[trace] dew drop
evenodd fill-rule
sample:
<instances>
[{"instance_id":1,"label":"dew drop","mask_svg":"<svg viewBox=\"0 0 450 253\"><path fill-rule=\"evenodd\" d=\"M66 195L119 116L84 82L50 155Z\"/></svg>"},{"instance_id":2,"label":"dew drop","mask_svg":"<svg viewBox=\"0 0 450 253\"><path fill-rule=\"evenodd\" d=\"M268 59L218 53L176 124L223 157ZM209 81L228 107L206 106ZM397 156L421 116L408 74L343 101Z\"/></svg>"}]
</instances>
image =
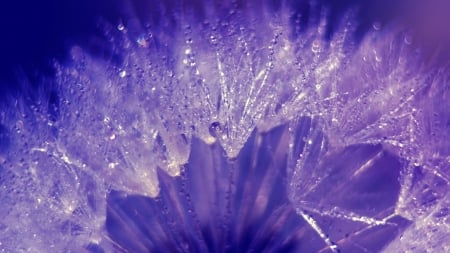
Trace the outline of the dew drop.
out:
<instances>
[{"instance_id":1,"label":"dew drop","mask_svg":"<svg viewBox=\"0 0 450 253\"><path fill-rule=\"evenodd\" d=\"M378 55L377 56L376 54L375 59L377 62L381 62L382 61L382 57Z\"/></svg>"},{"instance_id":2,"label":"dew drop","mask_svg":"<svg viewBox=\"0 0 450 253\"><path fill-rule=\"evenodd\" d=\"M404 37L404 43L408 45L411 45L413 43L413 39L411 35L410 34L406 34Z\"/></svg>"},{"instance_id":3,"label":"dew drop","mask_svg":"<svg viewBox=\"0 0 450 253\"><path fill-rule=\"evenodd\" d=\"M221 124L218 122L213 122L209 127L209 132L211 136L216 137L217 137L222 130Z\"/></svg>"},{"instance_id":4,"label":"dew drop","mask_svg":"<svg viewBox=\"0 0 450 253\"><path fill-rule=\"evenodd\" d=\"M117 29L120 31L124 31L125 30L125 26L121 23L117 26Z\"/></svg>"},{"instance_id":5,"label":"dew drop","mask_svg":"<svg viewBox=\"0 0 450 253\"><path fill-rule=\"evenodd\" d=\"M313 53L319 53L320 51L320 45L319 40L318 42L317 40L313 42L312 45L311 49Z\"/></svg>"},{"instance_id":6,"label":"dew drop","mask_svg":"<svg viewBox=\"0 0 450 253\"><path fill-rule=\"evenodd\" d=\"M210 38L210 40L212 44L216 44L217 42L217 38L213 35L211 35Z\"/></svg>"},{"instance_id":7,"label":"dew drop","mask_svg":"<svg viewBox=\"0 0 450 253\"><path fill-rule=\"evenodd\" d=\"M144 34L143 34L139 36L136 41L140 47L142 47L147 48L149 44L148 39Z\"/></svg>"},{"instance_id":8,"label":"dew drop","mask_svg":"<svg viewBox=\"0 0 450 253\"><path fill-rule=\"evenodd\" d=\"M380 30L382 26L380 22L374 22L372 26L374 30L378 31L379 30Z\"/></svg>"}]
</instances>

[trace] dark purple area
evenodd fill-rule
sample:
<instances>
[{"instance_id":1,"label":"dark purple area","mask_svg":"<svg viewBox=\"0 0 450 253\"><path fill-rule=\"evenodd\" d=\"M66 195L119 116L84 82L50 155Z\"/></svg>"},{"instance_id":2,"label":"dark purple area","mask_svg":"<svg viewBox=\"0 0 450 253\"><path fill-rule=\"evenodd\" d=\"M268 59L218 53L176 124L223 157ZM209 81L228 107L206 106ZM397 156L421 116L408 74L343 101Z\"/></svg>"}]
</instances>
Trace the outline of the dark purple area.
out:
<instances>
[{"instance_id":1,"label":"dark purple area","mask_svg":"<svg viewBox=\"0 0 450 253\"><path fill-rule=\"evenodd\" d=\"M193 139L192 152L181 177L171 178L160 170L159 175L161 189L160 196L155 199L112 192L108 199L107 229L111 237L117 244L118 252L320 252L327 252L327 246L317 233L294 209L294 204L287 199L288 180L286 176L287 144L285 136L287 129L285 125L262 134L254 132L236 159L227 159L224 150L217 144L209 146L197 139ZM401 165L398 158L383 150L381 146L358 145L349 147L336 153L328 158L315 169L320 172L324 169L330 170L317 188L305 196L304 201L309 203L302 211L310 215L342 252L360 252L362 247L372 252L377 252L409 225L409 221L397 216L390 217L384 225L369 225L347 219L324 214L335 206L342 209L344 214L351 212L358 215L380 220L393 212L399 190L398 178ZM374 157L375 154L381 154L374 164L356 176L351 176L362 163ZM317 209L321 214L310 212L311 208ZM304 124L309 121L305 120L299 124Z\"/></svg>"},{"instance_id":2,"label":"dark purple area","mask_svg":"<svg viewBox=\"0 0 450 253\"><path fill-rule=\"evenodd\" d=\"M205 3L215 2L195 0L189 1L127 0L69 0L65 1L51 0L34 1L29 0L3 2L0 9L0 24L2 24L0 46L0 100L6 96L13 94L19 95L24 94L28 96L42 87L50 87L54 84L48 81L47 77L52 77L54 73L53 61L67 61L70 48L74 45L80 45L87 50L90 54L109 59L113 56L112 47L106 40L104 23L115 25L122 21L126 24L135 20L140 20L141 25L157 28L163 20L172 20L173 26L177 25L172 17L181 11L194 12L200 23ZM298 36L309 25L315 25L318 16L326 12L329 21L326 37L330 38L339 24L344 14L351 8L357 10L359 23L355 39L361 38L375 20L386 22L392 17L401 1L388 2L384 1L360 1L354 0L338 1L324 0L315 2L307 0L291 0L285 2L292 10L293 35ZM259 1L235 1L236 7L241 8L246 5L259 7L262 3L275 13L279 10L280 1L266 0ZM26 85L23 81L24 77L30 81ZM222 1L217 1L217 5L219 9ZM300 24L300 29L293 28Z\"/></svg>"}]
</instances>

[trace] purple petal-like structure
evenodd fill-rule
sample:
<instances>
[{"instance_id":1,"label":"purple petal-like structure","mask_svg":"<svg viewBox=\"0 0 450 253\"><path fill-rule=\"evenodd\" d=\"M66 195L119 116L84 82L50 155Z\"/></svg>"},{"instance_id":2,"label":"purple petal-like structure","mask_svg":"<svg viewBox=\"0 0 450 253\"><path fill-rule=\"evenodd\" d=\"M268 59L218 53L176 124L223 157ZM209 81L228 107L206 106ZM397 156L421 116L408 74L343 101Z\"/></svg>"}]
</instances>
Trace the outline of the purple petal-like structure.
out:
<instances>
[{"instance_id":1,"label":"purple petal-like structure","mask_svg":"<svg viewBox=\"0 0 450 253\"><path fill-rule=\"evenodd\" d=\"M177 179L170 178L163 172L159 173L162 194L155 199L113 192L108 199L108 212L107 227L111 237L117 244L117 250L126 252L327 252L335 248L345 252L357 252L364 250L375 252L380 250L399 235L411 222L393 213L400 188L398 180L401 165L398 158L382 150L381 146L362 145L349 147L325 158L309 176L304 175L303 181L317 180L313 175L325 174L313 191L302 188L292 194L299 204L293 204L288 198L289 179L287 175L289 132L287 124L264 133L254 132L237 157L233 159L228 159L226 153L218 144L208 145L197 139L192 140L192 151L185 169ZM297 128L304 128L311 124L311 119L303 118ZM304 145L302 134L296 136L294 142Z\"/></svg>"}]
</instances>

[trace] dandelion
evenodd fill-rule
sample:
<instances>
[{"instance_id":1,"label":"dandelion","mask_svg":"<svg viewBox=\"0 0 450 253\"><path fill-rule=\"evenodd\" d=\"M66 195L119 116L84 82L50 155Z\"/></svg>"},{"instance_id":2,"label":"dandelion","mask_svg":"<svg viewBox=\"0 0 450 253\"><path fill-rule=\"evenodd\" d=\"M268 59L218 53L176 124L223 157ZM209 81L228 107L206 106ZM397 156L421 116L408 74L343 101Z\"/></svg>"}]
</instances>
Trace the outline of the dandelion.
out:
<instances>
[{"instance_id":1,"label":"dandelion","mask_svg":"<svg viewBox=\"0 0 450 253\"><path fill-rule=\"evenodd\" d=\"M5 252L412 252L426 250L447 252L450 246L443 239L449 232L448 207L449 167L448 118L448 65L427 66L412 34L399 27L384 27L380 21L357 43L354 36L358 31L353 12L348 12L332 31L324 10L313 11L307 23L299 10L283 1L279 5L209 2L178 6L160 4L153 21L143 24L131 21L104 25L105 36L111 44L114 61L94 56L78 45L70 49L71 61L55 64L54 88L38 92L35 102L19 96L0 111L0 251Z\"/></svg>"}]
</instances>

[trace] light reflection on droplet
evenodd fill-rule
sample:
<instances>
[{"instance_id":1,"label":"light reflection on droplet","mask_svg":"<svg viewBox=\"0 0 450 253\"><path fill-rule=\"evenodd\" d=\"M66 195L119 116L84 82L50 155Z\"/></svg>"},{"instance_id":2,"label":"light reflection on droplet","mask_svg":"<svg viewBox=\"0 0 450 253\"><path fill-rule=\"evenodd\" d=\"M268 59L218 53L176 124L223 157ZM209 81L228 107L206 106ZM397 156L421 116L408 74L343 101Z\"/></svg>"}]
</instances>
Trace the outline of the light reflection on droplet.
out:
<instances>
[{"instance_id":1,"label":"light reflection on droplet","mask_svg":"<svg viewBox=\"0 0 450 253\"><path fill-rule=\"evenodd\" d=\"M374 30L378 31L379 30L380 30L382 26L380 22L374 22L372 26Z\"/></svg>"},{"instance_id":2,"label":"light reflection on droplet","mask_svg":"<svg viewBox=\"0 0 450 253\"><path fill-rule=\"evenodd\" d=\"M408 45L411 45L413 43L413 39L411 35L410 34L406 34L404 37L404 43Z\"/></svg>"}]
</instances>

